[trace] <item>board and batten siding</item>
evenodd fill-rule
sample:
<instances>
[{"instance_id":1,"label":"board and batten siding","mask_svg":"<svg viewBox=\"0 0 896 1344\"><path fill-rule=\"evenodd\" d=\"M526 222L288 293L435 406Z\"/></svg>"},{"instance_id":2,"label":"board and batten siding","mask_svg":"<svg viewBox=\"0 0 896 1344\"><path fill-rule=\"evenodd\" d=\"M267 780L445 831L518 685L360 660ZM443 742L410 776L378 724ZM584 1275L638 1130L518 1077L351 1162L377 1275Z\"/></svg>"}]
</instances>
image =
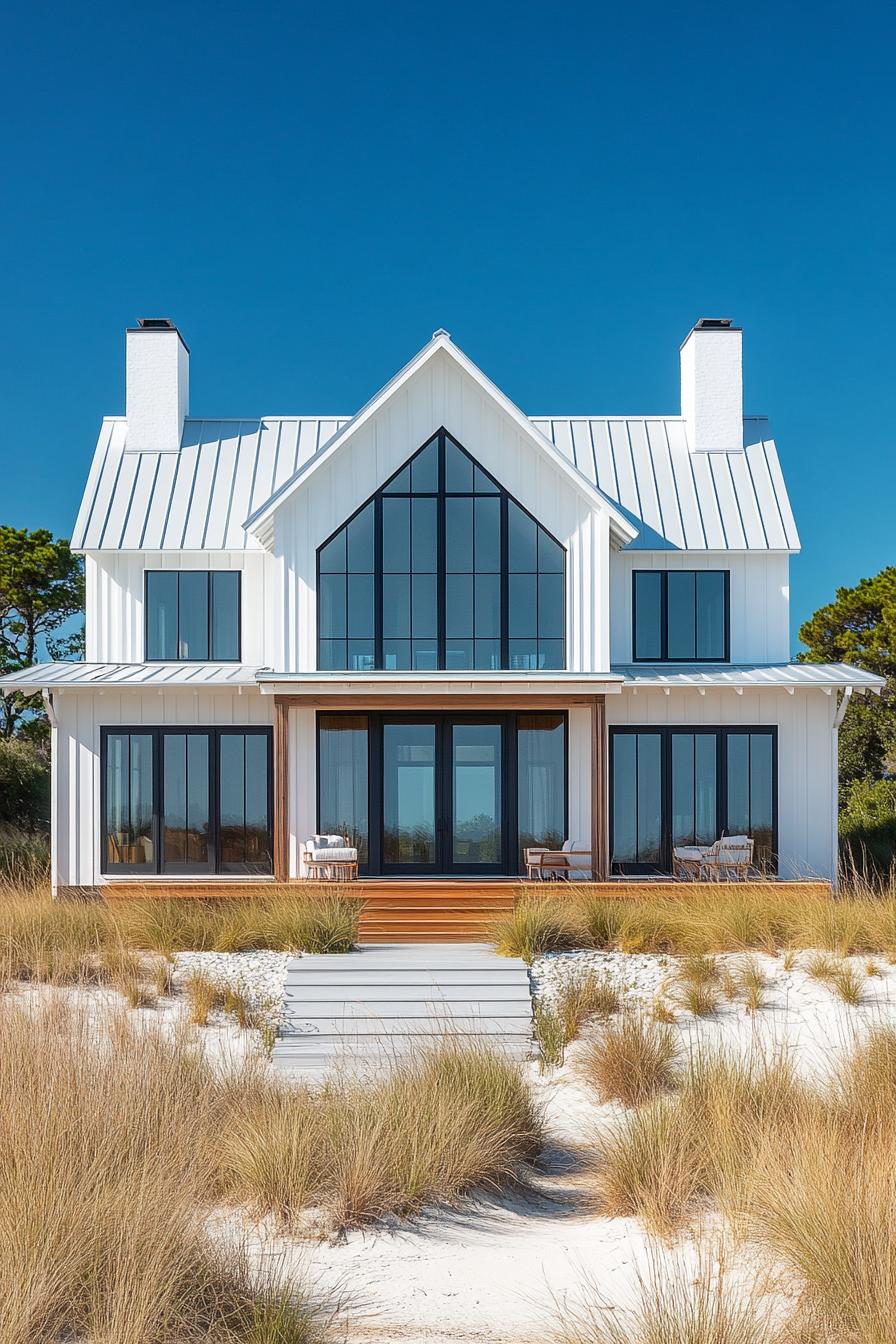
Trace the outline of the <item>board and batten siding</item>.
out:
<instances>
[{"instance_id":1,"label":"board and batten siding","mask_svg":"<svg viewBox=\"0 0 896 1344\"><path fill-rule=\"evenodd\" d=\"M780 876L788 878L816 878L829 880L834 877L837 838L836 819L837 798L836 739L833 727L837 698L818 689L795 690L792 696L785 690L744 691L741 696L729 687L700 694L696 689L664 691L639 689L636 695L629 691L606 697L607 725L721 727L743 725L778 726L778 815Z\"/></svg>"},{"instance_id":2,"label":"board and batten siding","mask_svg":"<svg viewBox=\"0 0 896 1344\"><path fill-rule=\"evenodd\" d=\"M146 570L241 570L241 663L275 666L280 647L274 592L276 566L272 556L262 553L240 551L174 552L87 553L85 568L86 591L85 612L87 662L137 663L145 660L144 574Z\"/></svg>"},{"instance_id":3,"label":"board and batten siding","mask_svg":"<svg viewBox=\"0 0 896 1344\"><path fill-rule=\"evenodd\" d=\"M789 555L782 553L703 553L668 551L627 550L610 554L610 643L612 664L626 664L633 661L633 572L637 570L727 570L730 574L730 661L735 664L790 662L789 607Z\"/></svg>"},{"instance_id":4,"label":"board and batten siding","mask_svg":"<svg viewBox=\"0 0 896 1344\"><path fill-rule=\"evenodd\" d=\"M241 694L232 690L133 690L118 692L111 688L101 692L69 690L53 694L58 724L54 765L57 822L54 864L56 883L62 886L92 886L103 882L100 870L100 731L102 727L132 726L267 726L273 723L273 699L250 689Z\"/></svg>"},{"instance_id":5,"label":"board and batten siding","mask_svg":"<svg viewBox=\"0 0 896 1344\"><path fill-rule=\"evenodd\" d=\"M342 445L330 460L321 464L305 485L282 504L275 518L273 548L278 568L280 601L278 616L284 639L282 667L288 671L313 671L317 663L316 553L319 546L383 485L442 425L567 549L567 666L572 671L605 671L609 660L609 519L596 500L593 506L545 451L540 450L476 383L447 357L434 360Z\"/></svg>"}]
</instances>

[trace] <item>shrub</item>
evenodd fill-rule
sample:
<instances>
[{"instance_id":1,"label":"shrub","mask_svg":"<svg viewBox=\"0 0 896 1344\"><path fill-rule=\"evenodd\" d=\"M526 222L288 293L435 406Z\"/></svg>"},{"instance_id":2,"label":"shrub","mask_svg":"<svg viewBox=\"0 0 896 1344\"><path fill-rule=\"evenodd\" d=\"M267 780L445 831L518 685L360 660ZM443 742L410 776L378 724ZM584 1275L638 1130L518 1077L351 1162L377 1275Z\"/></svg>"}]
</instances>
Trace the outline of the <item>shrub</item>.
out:
<instances>
[{"instance_id":1,"label":"shrub","mask_svg":"<svg viewBox=\"0 0 896 1344\"><path fill-rule=\"evenodd\" d=\"M28 832L38 832L44 836L48 832L50 815L50 765L49 754L38 746L20 738L0 739L0 817L12 827Z\"/></svg>"},{"instance_id":2,"label":"shrub","mask_svg":"<svg viewBox=\"0 0 896 1344\"><path fill-rule=\"evenodd\" d=\"M673 1086L676 1078L679 1054L674 1035L669 1027L643 1014L628 1013L608 1023L586 1041L579 1062L581 1073L603 1101L618 1100L628 1106L637 1106Z\"/></svg>"},{"instance_id":3,"label":"shrub","mask_svg":"<svg viewBox=\"0 0 896 1344\"><path fill-rule=\"evenodd\" d=\"M528 965L545 952L570 949L583 944L584 934L571 905L561 897L555 898L527 895L517 902L512 912L496 919L490 926L490 937L500 955L521 957Z\"/></svg>"}]
</instances>

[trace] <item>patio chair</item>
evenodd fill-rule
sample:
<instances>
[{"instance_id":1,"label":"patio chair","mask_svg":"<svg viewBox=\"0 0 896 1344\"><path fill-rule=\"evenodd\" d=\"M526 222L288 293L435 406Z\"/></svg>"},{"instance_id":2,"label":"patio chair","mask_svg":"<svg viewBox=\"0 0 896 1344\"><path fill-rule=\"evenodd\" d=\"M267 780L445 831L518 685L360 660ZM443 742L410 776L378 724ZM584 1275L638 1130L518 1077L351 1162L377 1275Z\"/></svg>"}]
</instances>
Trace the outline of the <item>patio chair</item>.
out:
<instances>
[{"instance_id":1,"label":"patio chair","mask_svg":"<svg viewBox=\"0 0 896 1344\"><path fill-rule=\"evenodd\" d=\"M711 846L681 846L673 849L673 871L675 876L683 880L743 880L747 878L753 857L754 841L746 835L722 836Z\"/></svg>"},{"instance_id":2,"label":"patio chair","mask_svg":"<svg viewBox=\"0 0 896 1344\"><path fill-rule=\"evenodd\" d=\"M570 880L573 874L578 874L580 880L590 880L594 871L593 852L574 840L567 839L560 850L532 847L525 850L525 858L527 877L531 880L543 881Z\"/></svg>"},{"instance_id":3,"label":"patio chair","mask_svg":"<svg viewBox=\"0 0 896 1344\"><path fill-rule=\"evenodd\" d=\"M306 840L302 857L307 878L320 881L343 882L358 880L358 849L347 845L344 837L340 835L315 835Z\"/></svg>"}]
</instances>

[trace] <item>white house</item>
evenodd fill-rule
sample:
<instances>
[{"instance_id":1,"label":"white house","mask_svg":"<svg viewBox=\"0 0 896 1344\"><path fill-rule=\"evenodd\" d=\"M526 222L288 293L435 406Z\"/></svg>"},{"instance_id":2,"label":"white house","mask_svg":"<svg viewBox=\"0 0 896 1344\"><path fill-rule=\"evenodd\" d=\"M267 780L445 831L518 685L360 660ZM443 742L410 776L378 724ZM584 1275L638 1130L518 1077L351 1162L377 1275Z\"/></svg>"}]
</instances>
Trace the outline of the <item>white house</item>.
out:
<instances>
[{"instance_id":1,"label":"white house","mask_svg":"<svg viewBox=\"0 0 896 1344\"><path fill-rule=\"evenodd\" d=\"M595 851L595 875L670 872L672 846L747 831L763 869L786 876L835 875L837 727L850 693L880 688L880 680L845 665L794 665L789 658L789 564L800 543L768 422L742 414L742 333L725 318L699 321L681 345L681 414L657 417L526 415L441 330L353 416L268 416L222 421L188 416L189 350L168 320L146 319L127 333L126 415L104 419L71 543L87 560L86 662L47 663L5 678L4 686L43 691L53 731L53 881L58 890L122 882L272 880L300 877L303 840L321 830L351 834L369 875L518 875L524 845L572 838Z\"/></svg>"}]
</instances>

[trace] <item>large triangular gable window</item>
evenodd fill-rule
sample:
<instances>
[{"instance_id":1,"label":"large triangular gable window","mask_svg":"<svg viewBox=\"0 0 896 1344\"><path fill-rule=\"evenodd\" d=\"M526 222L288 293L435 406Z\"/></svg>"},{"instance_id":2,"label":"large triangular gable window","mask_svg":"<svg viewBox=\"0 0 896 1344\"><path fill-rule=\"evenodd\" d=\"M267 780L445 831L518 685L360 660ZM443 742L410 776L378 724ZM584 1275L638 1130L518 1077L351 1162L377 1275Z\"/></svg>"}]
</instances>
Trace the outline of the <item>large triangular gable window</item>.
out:
<instances>
[{"instance_id":1,"label":"large triangular gable window","mask_svg":"<svg viewBox=\"0 0 896 1344\"><path fill-rule=\"evenodd\" d=\"M442 429L318 550L318 665L321 670L561 669L565 667L565 549Z\"/></svg>"}]
</instances>

